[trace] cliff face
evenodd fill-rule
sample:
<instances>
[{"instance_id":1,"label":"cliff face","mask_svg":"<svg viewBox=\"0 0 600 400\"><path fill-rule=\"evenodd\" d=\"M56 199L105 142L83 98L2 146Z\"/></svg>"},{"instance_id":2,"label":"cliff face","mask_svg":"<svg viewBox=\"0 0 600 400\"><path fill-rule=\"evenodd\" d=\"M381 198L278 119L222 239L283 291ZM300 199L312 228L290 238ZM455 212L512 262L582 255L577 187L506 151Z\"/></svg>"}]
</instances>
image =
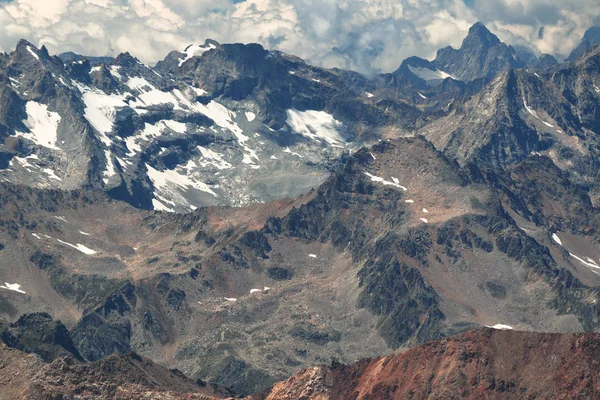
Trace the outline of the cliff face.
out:
<instances>
[{"instance_id":1,"label":"cliff face","mask_svg":"<svg viewBox=\"0 0 600 400\"><path fill-rule=\"evenodd\" d=\"M485 329L477 331L472 331L456 337L426 344L401 354L364 361L348 366L315 367L274 386L271 390L259 395L251 396L252 400L313 399L463 399L554 398L596 398L600 393L600 385L594 378L598 374L600 349L599 334L548 334Z\"/></svg>"}]
</instances>

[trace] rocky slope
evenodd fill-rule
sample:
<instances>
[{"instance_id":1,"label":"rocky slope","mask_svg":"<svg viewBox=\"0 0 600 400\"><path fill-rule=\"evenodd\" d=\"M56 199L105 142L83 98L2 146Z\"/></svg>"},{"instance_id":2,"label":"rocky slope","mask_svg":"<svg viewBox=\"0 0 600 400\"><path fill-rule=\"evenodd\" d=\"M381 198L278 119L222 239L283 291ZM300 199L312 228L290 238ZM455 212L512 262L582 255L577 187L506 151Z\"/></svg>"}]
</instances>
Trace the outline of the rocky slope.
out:
<instances>
[{"instance_id":1,"label":"rocky slope","mask_svg":"<svg viewBox=\"0 0 600 400\"><path fill-rule=\"evenodd\" d=\"M450 339L426 344L401 354L370 360L366 360L350 366L336 365L312 368L276 385L264 394L252 396L252 400L313 399L459 399L512 399L517 398L558 399L576 398L589 399L596 398L600 393L600 387L594 377L598 372L599 338L597 334L563 335L492 330L487 329L467 333Z\"/></svg>"},{"instance_id":2,"label":"rocky slope","mask_svg":"<svg viewBox=\"0 0 600 400\"><path fill-rule=\"evenodd\" d=\"M180 371L163 368L134 353L123 355L114 355L95 363L83 364L75 359L67 357L60 358L50 363L45 363L38 357L9 348L0 343L0 370L2 374L1 382L3 387L2 398L19 399L73 399L77 398L96 399L138 399L146 397L166 399L191 399L206 400L222 398L203 382L195 382L185 377Z\"/></svg>"},{"instance_id":3,"label":"rocky slope","mask_svg":"<svg viewBox=\"0 0 600 400\"><path fill-rule=\"evenodd\" d=\"M428 343L402 353L373 359L367 359L351 365L343 365L338 363L310 368L274 385L266 391L248 396L248 400L318 399L438 399L442 398L487 399L539 398L544 399L571 398L594 399L600 394L600 388L595 378L600 367L598 360L600 339L597 334L558 334L523 332L507 330L482 329L439 341ZM178 371L165 369L134 353L123 356L115 355L94 363L82 364L70 358L61 358L46 365L38 358L0 345L0 370L2 374L3 394L13 399L38 398L136 399L143 397L162 399L198 399L213 400L224 396L201 382L193 382Z\"/></svg>"}]
</instances>

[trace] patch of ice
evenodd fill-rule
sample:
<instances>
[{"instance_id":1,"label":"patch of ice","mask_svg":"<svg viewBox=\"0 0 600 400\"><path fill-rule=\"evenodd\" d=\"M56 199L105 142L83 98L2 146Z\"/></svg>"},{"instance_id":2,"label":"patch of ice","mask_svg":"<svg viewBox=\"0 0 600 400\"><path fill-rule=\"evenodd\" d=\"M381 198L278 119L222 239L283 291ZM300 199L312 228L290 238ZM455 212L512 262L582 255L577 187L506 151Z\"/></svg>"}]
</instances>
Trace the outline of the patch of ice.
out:
<instances>
[{"instance_id":1,"label":"patch of ice","mask_svg":"<svg viewBox=\"0 0 600 400\"><path fill-rule=\"evenodd\" d=\"M299 111L295 109L288 109L286 112L287 116L286 123L295 133L311 138L317 141L321 139L331 144L336 144L340 142L345 142L346 138L343 132L345 128L343 124L333 118L333 116L323 111L316 111L312 110L304 111Z\"/></svg>"},{"instance_id":2,"label":"patch of ice","mask_svg":"<svg viewBox=\"0 0 600 400\"><path fill-rule=\"evenodd\" d=\"M12 284L11 284L7 282L6 281L4 285L0 285L0 288L17 292L24 294L26 294L26 292L20 289L21 285L16 283Z\"/></svg>"},{"instance_id":3,"label":"patch of ice","mask_svg":"<svg viewBox=\"0 0 600 400\"><path fill-rule=\"evenodd\" d=\"M424 218L420 218L420 220L424 223L428 223L428 219Z\"/></svg>"},{"instance_id":4,"label":"patch of ice","mask_svg":"<svg viewBox=\"0 0 600 400\"><path fill-rule=\"evenodd\" d=\"M558 244L562 246L562 242L561 240L556 233L553 233L552 235L552 239Z\"/></svg>"},{"instance_id":5,"label":"patch of ice","mask_svg":"<svg viewBox=\"0 0 600 400\"><path fill-rule=\"evenodd\" d=\"M248 121L251 122L256 118L256 115L252 112L245 112L245 115Z\"/></svg>"},{"instance_id":6,"label":"patch of ice","mask_svg":"<svg viewBox=\"0 0 600 400\"><path fill-rule=\"evenodd\" d=\"M445 72L438 69L434 70L428 68L422 67L414 67L409 65L408 67L411 72L416 75L420 78L426 81L437 80L443 80L449 77L455 79L451 75Z\"/></svg>"},{"instance_id":7,"label":"patch of ice","mask_svg":"<svg viewBox=\"0 0 600 400\"><path fill-rule=\"evenodd\" d=\"M394 178L391 178L395 181L388 181L383 178L379 177L378 177L367 172L365 172L365 176L366 175L372 180L370 181L377 182L382 183L382 184L387 186L388 185L393 186L397 188L404 190L402 191L406 191L408 190L405 186L400 185L398 180Z\"/></svg>"},{"instance_id":8,"label":"patch of ice","mask_svg":"<svg viewBox=\"0 0 600 400\"><path fill-rule=\"evenodd\" d=\"M97 253L97 252L83 245L78 243L79 244L74 245L70 243L57 239L57 241L61 243L71 247L87 255L92 255Z\"/></svg>"},{"instance_id":9,"label":"patch of ice","mask_svg":"<svg viewBox=\"0 0 600 400\"><path fill-rule=\"evenodd\" d=\"M61 120L60 114L54 112L48 111L47 105L38 103L34 101L27 101L26 106L27 119L23 121L24 125L29 129L30 133L16 132L16 137L23 137L32 141L38 145L55 150L61 150L56 145L58 133L58 126Z\"/></svg>"},{"instance_id":10,"label":"patch of ice","mask_svg":"<svg viewBox=\"0 0 600 400\"><path fill-rule=\"evenodd\" d=\"M493 326L489 326L487 324L486 327L499 330L513 330L513 327L503 324L497 324Z\"/></svg>"},{"instance_id":11,"label":"patch of ice","mask_svg":"<svg viewBox=\"0 0 600 400\"><path fill-rule=\"evenodd\" d=\"M192 58L196 56L201 56L205 52L212 49L216 48L215 44L210 43L206 46L192 44L185 48L183 52L185 54L184 58L179 58L179 68L187 61Z\"/></svg>"}]
</instances>

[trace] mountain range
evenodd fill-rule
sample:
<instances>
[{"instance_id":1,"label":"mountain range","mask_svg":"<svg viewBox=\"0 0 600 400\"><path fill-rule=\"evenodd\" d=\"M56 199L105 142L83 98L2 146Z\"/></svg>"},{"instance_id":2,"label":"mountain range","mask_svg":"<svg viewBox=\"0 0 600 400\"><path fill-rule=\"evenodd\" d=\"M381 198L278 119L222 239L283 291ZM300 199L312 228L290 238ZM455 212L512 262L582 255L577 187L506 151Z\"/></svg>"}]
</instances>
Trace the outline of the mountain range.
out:
<instances>
[{"instance_id":1,"label":"mountain range","mask_svg":"<svg viewBox=\"0 0 600 400\"><path fill-rule=\"evenodd\" d=\"M24 40L0 59L0 280L0 352L14 398L36 397L45 392L70 398L139 398L141 393L188 398L247 396L256 399L313 398L411 398L468 398L553 397L595 398L599 388L588 375L597 371L600 283L600 46L591 29L568 63L559 63L550 56L522 59L523 51L503 43L479 22L472 27L459 49L441 48L433 61L410 57L395 72L367 77L352 71L311 66L299 58L253 44L220 44L211 40L173 52L152 68L126 52L114 58L92 58L70 53L54 56ZM525 373L532 368L547 380ZM412 371L408 381L399 371ZM572 383L559 384L559 375Z\"/></svg>"}]
</instances>

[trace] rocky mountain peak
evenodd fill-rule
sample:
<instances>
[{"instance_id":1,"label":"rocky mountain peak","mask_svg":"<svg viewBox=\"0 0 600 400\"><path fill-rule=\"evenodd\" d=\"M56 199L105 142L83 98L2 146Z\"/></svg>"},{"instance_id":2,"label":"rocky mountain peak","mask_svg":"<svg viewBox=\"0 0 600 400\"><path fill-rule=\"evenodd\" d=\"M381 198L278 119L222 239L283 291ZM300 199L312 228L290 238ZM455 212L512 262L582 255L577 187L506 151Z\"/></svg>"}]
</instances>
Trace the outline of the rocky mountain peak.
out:
<instances>
[{"instance_id":1,"label":"rocky mountain peak","mask_svg":"<svg viewBox=\"0 0 600 400\"><path fill-rule=\"evenodd\" d=\"M482 46L486 48L501 44L500 39L495 35L481 22L477 22L470 28L467 36L463 41L461 48L463 50L467 50L471 48L476 47Z\"/></svg>"},{"instance_id":2,"label":"rocky mountain peak","mask_svg":"<svg viewBox=\"0 0 600 400\"><path fill-rule=\"evenodd\" d=\"M489 31L483 24L478 22L471 27L459 50L448 47L438 50L436 58L433 63L437 68L450 74L457 79L468 82L480 79L490 80L500 71L512 68L523 68L528 65L520 59L515 49L500 41L498 37Z\"/></svg>"},{"instance_id":3,"label":"rocky mountain peak","mask_svg":"<svg viewBox=\"0 0 600 400\"><path fill-rule=\"evenodd\" d=\"M113 63L114 65L124 67L132 67L139 63L139 60L131 55L129 52L125 52L118 55L115 59Z\"/></svg>"}]
</instances>

